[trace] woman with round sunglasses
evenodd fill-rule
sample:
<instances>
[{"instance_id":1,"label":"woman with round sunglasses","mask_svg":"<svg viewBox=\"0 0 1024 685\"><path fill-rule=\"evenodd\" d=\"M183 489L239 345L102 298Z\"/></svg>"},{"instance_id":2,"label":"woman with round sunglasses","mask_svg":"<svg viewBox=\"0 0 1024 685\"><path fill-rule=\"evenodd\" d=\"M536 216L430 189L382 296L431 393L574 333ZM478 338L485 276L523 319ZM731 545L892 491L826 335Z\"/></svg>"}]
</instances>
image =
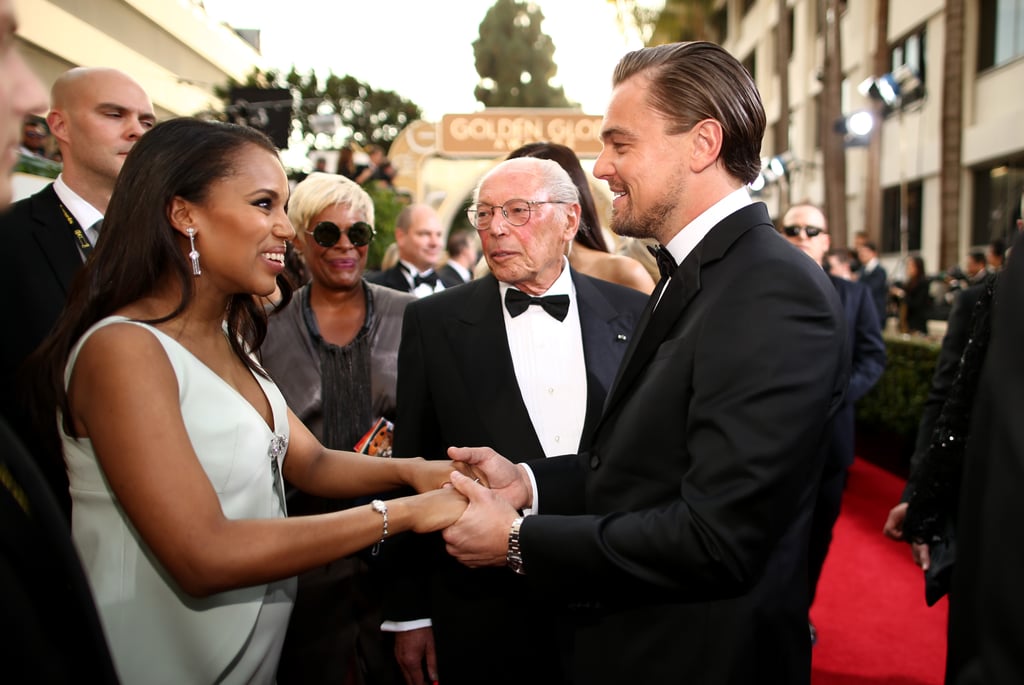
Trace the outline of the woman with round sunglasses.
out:
<instances>
[{"instance_id":1,"label":"woman with round sunglasses","mask_svg":"<svg viewBox=\"0 0 1024 685\"><path fill-rule=\"evenodd\" d=\"M326 447L350 450L378 418L395 419L397 358L404 308L415 296L364 281L368 244L374 239L374 208L371 198L359 185L339 174L312 173L295 187L289 200L288 216L295 230L294 248L304 260L311 282L297 290L290 303L270 320L262 361L297 416ZM400 684L401 677L389 647L385 647L379 629L380 589L365 559L353 556L300 574L298 594L278 672L280 682L367 682ZM288 487L289 514L315 514L345 509L355 502L317 498ZM362 661L369 673L355 673Z\"/></svg>"}]
</instances>

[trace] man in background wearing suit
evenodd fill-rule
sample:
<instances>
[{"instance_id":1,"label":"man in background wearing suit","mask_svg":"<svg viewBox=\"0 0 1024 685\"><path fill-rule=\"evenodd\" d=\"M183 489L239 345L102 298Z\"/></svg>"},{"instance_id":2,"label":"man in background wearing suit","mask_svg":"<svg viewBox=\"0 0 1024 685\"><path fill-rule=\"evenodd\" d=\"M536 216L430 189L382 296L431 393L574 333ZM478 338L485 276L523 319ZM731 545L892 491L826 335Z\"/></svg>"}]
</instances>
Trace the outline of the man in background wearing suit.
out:
<instances>
[{"instance_id":1,"label":"man in background wearing suit","mask_svg":"<svg viewBox=\"0 0 1024 685\"><path fill-rule=\"evenodd\" d=\"M576 186L556 162L531 157L501 162L480 181L469 214L480 235L490 275L407 306L398 369L398 399L394 455L445 458L448 445L493 444L518 459L543 458L587 448L602 405L647 297L637 291L582 275L570 269L565 254L579 227L580 211ZM525 581L502 569L469 570L444 553L439 536L426 541L431 548L406 563L416 572L394 588L385 616L403 624L385 623L386 629L415 628L396 634L396 654L410 684L422 683L424 662L431 679L450 685L485 683L493 684L556 683L559 658L554 630L554 605L542 602ZM530 657L509 661L504 657L510 643Z\"/></svg>"},{"instance_id":2,"label":"man in background wearing suit","mask_svg":"<svg viewBox=\"0 0 1024 685\"><path fill-rule=\"evenodd\" d=\"M13 295L9 300L8 330L0 339L0 412L16 428L37 458L58 500L69 514L70 504L63 461L52 447L40 445L30 428L18 376L23 363L49 333L62 311L73 280L98 237L94 226L102 218L124 159L138 138L156 122L150 101L139 85L120 71L104 68L74 68L61 75L52 86L48 126L59 143L64 169L55 181L34 195L18 202L0 219L0 229L12 258L0 273L0 288Z\"/></svg>"},{"instance_id":3,"label":"man in background wearing suit","mask_svg":"<svg viewBox=\"0 0 1024 685\"><path fill-rule=\"evenodd\" d=\"M457 229L451 231L448 238L446 248L448 255L447 263L437 271L439 277L446 287L451 287L469 282L473 279L473 271L480 257L479 242L472 229Z\"/></svg>"},{"instance_id":4,"label":"man in background wearing suit","mask_svg":"<svg viewBox=\"0 0 1024 685\"><path fill-rule=\"evenodd\" d=\"M596 176L608 182L613 195L612 229L621 235L658 240L664 276L653 293L608 396L589 451L515 465L488 448L450 447L449 456L473 464L493 489L455 475L451 483L471 499L464 516L443 533L450 552L469 566L507 566L534 584L573 601L573 625L562 644L562 657L575 684L688 683L808 685L811 645L807 633L807 543L831 422L847 386L848 356L841 303L825 272L778 236L764 203L752 203L746 186L758 176L765 114L756 86L746 69L721 47L704 41L663 45L627 53L615 69L611 99L602 126L603 149L593 168ZM514 648L504 661L529 658Z\"/></svg>"},{"instance_id":5,"label":"man in background wearing suit","mask_svg":"<svg viewBox=\"0 0 1024 685\"><path fill-rule=\"evenodd\" d=\"M0 613L4 626L0 649L4 682L89 683L114 683L118 682L91 595L66 520L32 458L9 428L5 419L0 417ZM24 117L46 109L46 93L17 50L16 25L11 0L0 0L0 191L0 210L6 209L12 198L11 169L15 161ZM24 289L11 293L11 298L20 296Z\"/></svg>"},{"instance_id":6,"label":"man in background wearing suit","mask_svg":"<svg viewBox=\"0 0 1024 685\"><path fill-rule=\"evenodd\" d=\"M873 242L866 240L857 246L857 257L861 264L856 273L858 280L867 286L872 295L875 305L880 327L884 330L886 322L889 291L887 274L879 259L876 246Z\"/></svg>"},{"instance_id":7,"label":"man in background wearing suit","mask_svg":"<svg viewBox=\"0 0 1024 685\"><path fill-rule=\"evenodd\" d=\"M366 276L368 281L405 292L410 292L420 298L445 289L446 284L441 281L434 269L440 258L443 232L438 214L431 206L424 204L412 204L402 210L396 220L395 241L398 248L399 262L393 267L384 271Z\"/></svg>"},{"instance_id":8,"label":"man in background wearing suit","mask_svg":"<svg viewBox=\"0 0 1024 685\"><path fill-rule=\"evenodd\" d=\"M818 497L814 510L809 549L809 602L813 604L816 588L832 537L832 529L838 517L849 468L854 461L855 421L855 402L865 395L881 376L886 364L886 350L871 295L864 284L844 279L830 274L829 278L838 293L845 313L848 348L850 355L850 376L845 398L833 420L831 436ZM801 203L791 207L783 217L783 233L789 242L801 250L820 266L829 250L830 242L826 217L818 207L807 203ZM809 622L812 643L818 634L813 624Z\"/></svg>"}]
</instances>

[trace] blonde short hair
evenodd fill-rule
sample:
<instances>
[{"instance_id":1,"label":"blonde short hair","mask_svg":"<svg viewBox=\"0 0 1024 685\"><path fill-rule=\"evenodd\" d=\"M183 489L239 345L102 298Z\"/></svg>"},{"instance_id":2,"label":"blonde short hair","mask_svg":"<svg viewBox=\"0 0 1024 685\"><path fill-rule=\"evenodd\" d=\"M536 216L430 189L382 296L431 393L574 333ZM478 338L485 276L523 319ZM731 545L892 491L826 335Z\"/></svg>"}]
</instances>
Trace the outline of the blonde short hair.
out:
<instances>
[{"instance_id":1,"label":"blonde short hair","mask_svg":"<svg viewBox=\"0 0 1024 685\"><path fill-rule=\"evenodd\" d=\"M374 206L371 198L359 185L344 176L314 171L294 187L289 200L288 217L296 232L301 233L310 229L309 223L314 217L327 208L336 205L346 205L356 212L361 212L365 217L368 224L374 226Z\"/></svg>"}]
</instances>

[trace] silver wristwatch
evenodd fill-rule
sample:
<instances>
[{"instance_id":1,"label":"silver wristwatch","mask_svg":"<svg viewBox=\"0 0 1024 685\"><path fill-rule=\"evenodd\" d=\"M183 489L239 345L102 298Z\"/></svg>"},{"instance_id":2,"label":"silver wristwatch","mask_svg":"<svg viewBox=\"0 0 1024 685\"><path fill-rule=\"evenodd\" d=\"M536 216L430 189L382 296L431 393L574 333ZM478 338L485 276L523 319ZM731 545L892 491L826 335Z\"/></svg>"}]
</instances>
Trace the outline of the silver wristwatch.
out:
<instances>
[{"instance_id":1,"label":"silver wristwatch","mask_svg":"<svg viewBox=\"0 0 1024 685\"><path fill-rule=\"evenodd\" d=\"M506 565L517 574L523 575L524 573L520 544L520 528L523 521L523 517L518 517L512 523L509 534L508 543L508 550L506 556Z\"/></svg>"}]
</instances>

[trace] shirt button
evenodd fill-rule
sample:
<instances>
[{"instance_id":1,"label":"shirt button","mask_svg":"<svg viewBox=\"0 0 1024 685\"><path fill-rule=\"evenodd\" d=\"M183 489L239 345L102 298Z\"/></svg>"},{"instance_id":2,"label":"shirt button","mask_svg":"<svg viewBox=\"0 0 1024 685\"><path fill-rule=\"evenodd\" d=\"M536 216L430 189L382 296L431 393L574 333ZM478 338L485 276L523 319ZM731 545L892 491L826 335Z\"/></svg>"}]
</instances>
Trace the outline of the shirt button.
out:
<instances>
[{"instance_id":1,"label":"shirt button","mask_svg":"<svg viewBox=\"0 0 1024 685\"><path fill-rule=\"evenodd\" d=\"M555 437L554 435L554 440L556 443L560 441L560 436L556 435Z\"/></svg>"},{"instance_id":2,"label":"shirt button","mask_svg":"<svg viewBox=\"0 0 1024 685\"><path fill-rule=\"evenodd\" d=\"M555 391L554 388L549 387L547 390L547 391L549 395L554 394Z\"/></svg>"},{"instance_id":3,"label":"shirt button","mask_svg":"<svg viewBox=\"0 0 1024 685\"><path fill-rule=\"evenodd\" d=\"M596 454L592 454L590 458L590 467L593 469L597 469L600 465L600 457Z\"/></svg>"}]
</instances>

